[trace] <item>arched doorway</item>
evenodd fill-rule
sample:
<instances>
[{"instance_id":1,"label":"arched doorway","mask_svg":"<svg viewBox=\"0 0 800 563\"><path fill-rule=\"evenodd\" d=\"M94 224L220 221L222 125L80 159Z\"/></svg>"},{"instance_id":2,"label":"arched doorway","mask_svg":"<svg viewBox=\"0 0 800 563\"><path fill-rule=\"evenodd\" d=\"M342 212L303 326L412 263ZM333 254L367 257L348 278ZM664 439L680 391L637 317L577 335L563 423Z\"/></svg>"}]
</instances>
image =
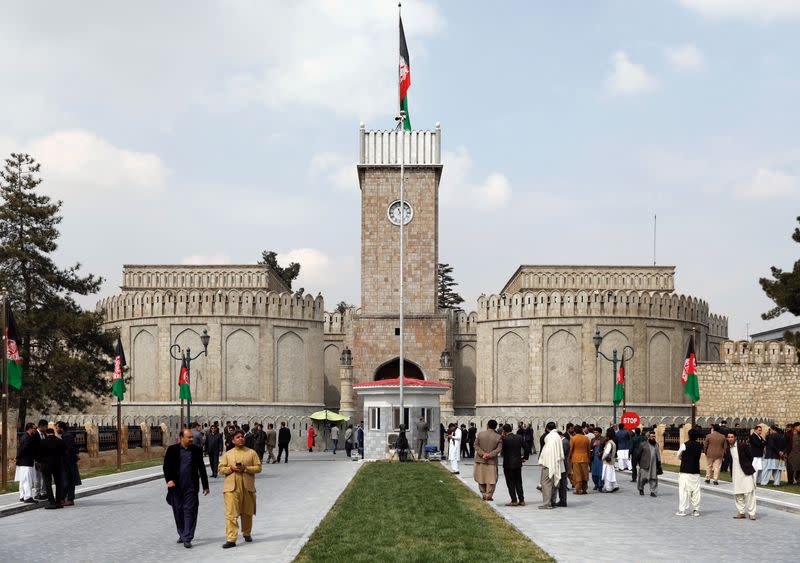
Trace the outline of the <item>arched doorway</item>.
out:
<instances>
[{"instance_id":1,"label":"arched doorway","mask_svg":"<svg viewBox=\"0 0 800 563\"><path fill-rule=\"evenodd\" d=\"M378 367L374 376L374 381L399 378L400 361L398 356ZM424 380L425 378L421 368L416 364L404 358L404 378Z\"/></svg>"}]
</instances>

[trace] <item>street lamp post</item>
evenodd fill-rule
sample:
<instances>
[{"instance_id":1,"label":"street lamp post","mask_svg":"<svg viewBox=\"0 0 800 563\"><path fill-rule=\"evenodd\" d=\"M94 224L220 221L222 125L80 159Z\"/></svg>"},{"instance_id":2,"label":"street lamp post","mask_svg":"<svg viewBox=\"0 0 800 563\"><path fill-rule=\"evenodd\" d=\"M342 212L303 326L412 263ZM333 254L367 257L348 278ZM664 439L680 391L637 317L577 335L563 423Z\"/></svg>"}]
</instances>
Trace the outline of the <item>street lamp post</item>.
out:
<instances>
[{"instance_id":1,"label":"street lamp post","mask_svg":"<svg viewBox=\"0 0 800 563\"><path fill-rule=\"evenodd\" d=\"M613 367L612 388L612 393L616 384L618 364L619 360L628 361L632 359L634 355L634 348L629 345L625 345L622 351L622 359L618 355L618 351L615 347L612 352L612 357L610 358L598 350L604 338L600 334L599 325L593 337L593 341L596 351L596 357L601 356L608 361L612 362ZM617 419L616 413L617 405L613 401L612 395L613 412L612 425L616 423ZM625 392L625 374L623 374L623 413L626 409ZM629 350L630 356L625 355Z\"/></svg>"},{"instance_id":2,"label":"street lamp post","mask_svg":"<svg viewBox=\"0 0 800 563\"><path fill-rule=\"evenodd\" d=\"M181 348L180 345L176 343L170 347L170 354L173 359L178 360L182 362L181 367L186 362L187 372L187 382L190 386L191 379L190 374L190 365L192 361L203 355L207 356L207 350L210 339L207 329L203 329L203 333L200 337L204 350L193 356L191 354L190 348L187 348L184 352ZM191 399L187 400L187 414L186 418L187 422L191 421L190 409ZM183 427L183 418L181 421L181 432Z\"/></svg>"}]
</instances>

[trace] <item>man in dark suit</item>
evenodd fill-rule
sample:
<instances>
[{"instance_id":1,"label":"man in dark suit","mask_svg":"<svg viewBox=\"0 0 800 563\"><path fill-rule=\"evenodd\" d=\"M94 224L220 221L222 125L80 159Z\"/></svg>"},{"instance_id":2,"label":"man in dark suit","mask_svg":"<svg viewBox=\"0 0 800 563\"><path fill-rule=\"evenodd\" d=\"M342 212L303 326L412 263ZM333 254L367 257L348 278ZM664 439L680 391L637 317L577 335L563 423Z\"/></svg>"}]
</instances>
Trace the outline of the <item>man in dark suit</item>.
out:
<instances>
[{"instance_id":1,"label":"man in dark suit","mask_svg":"<svg viewBox=\"0 0 800 563\"><path fill-rule=\"evenodd\" d=\"M477 428L475 423L471 423L467 435L467 443L469 447L469 457L474 459L475 451L474 447L477 434Z\"/></svg>"},{"instance_id":2,"label":"man in dark suit","mask_svg":"<svg viewBox=\"0 0 800 563\"><path fill-rule=\"evenodd\" d=\"M66 454L66 450L63 442L55 434L55 430L49 427L46 431L46 438L40 442L40 450L42 471L44 480L47 499L49 503L45 508L48 509L57 509L62 508L61 500L63 497L63 467ZM55 481L55 496L53 493L53 484Z\"/></svg>"},{"instance_id":3,"label":"man in dark suit","mask_svg":"<svg viewBox=\"0 0 800 563\"><path fill-rule=\"evenodd\" d=\"M35 471L34 484L34 498L37 500L45 500L48 498L44 490L45 483L42 469L43 465L43 451L42 447L43 443L46 438L46 431L48 427L48 421L45 419L40 419L37 424L36 431L33 435L35 442L35 462L34 467Z\"/></svg>"},{"instance_id":4,"label":"man in dark suit","mask_svg":"<svg viewBox=\"0 0 800 563\"><path fill-rule=\"evenodd\" d=\"M281 422L281 426L278 433L278 455L276 463L279 463L281 459L281 455L285 452L285 463L288 463L288 447L291 439L291 435L290 431L286 426L286 422Z\"/></svg>"},{"instance_id":5,"label":"man in dark suit","mask_svg":"<svg viewBox=\"0 0 800 563\"><path fill-rule=\"evenodd\" d=\"M33 504L37 502L34 498L33 489L33 484L35 476L34 464L37 452L38 437L35 437L36 432L36 428L34 424L29 422L25 426L25 431L20 438L17 448L16 461L16 472L14 480L19 482L19 488L20 502Z\"/></svg>"},{"instance_id":6,"label":"man in dark suit","mask_svg":"<svg viewBox=\"0 0 800 563\"><path fill-rule=\"evenodd\" d=\"M209 432L206 437L205 444L205 452L208 454L211 471L211 477L216 478L218 474L218 469L220 457L223 452L223 437L219 430L217 425L213 424L210 428Z\"/></svg>"},{"instance_id":7,"label":"man in dark suit","mask_svg":"<svg viewBox=\"0 0 800 563\"><path fill-rule=\"evenodd\" d=\"M525 506L524 495L521 472L523 461L523 457L527 454L527 450L524 445L524 441L523 436L513 433L513 427L509 424L505 424L502 442L503 470L511 501L507 506Z\"/></svg>"},{"instance_id":8,"label":"man in dark suit","mask_svg":"<svg viewBox=\"0 0 800 563\"><path fill-rule=\"evenodd\" d=\"M75 490L76 486L81 484L80 474L78 467L78 450L75 444L74 434L68 431L67 423L59 421L56 426L56 434L63 442L65 449L65 454L63 468L63 496L58 499L61 501L62 506L74 506Z\"/></svg>"},{"instance_id":9,"label":"man in dark suit","mask_svg":"<svg viewBox=\"0 0 800 563\"><path fill-rule=\"evenodd\" d=\"M194 445L192 432L185 428L182 433L180 443L169 446L166 451L163 466L164 477L168 488L167 500L172 507L177 529L179 536L178 543L183 543L185 548L191 548L195 530L199 505L199 481L202 481L204 495L209 495L209 485L201 448Z\"/></svg>"}]
</instances>

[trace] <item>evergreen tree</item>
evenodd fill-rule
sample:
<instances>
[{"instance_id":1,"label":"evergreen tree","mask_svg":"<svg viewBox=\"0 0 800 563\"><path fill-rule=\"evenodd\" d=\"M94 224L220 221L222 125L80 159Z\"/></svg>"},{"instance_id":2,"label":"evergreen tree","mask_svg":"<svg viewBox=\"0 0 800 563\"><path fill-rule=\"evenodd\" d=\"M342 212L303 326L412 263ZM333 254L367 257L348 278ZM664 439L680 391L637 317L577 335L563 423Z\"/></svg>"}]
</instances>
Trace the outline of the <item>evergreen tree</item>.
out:
<instances>
[{"instance_id":1,"label":"evergreen tree","mask_svg":"<svg viewBox=\"0 0 800 563\"><path fill-rule=\"evenodd\" d=\"M345 301L340 301L337 305L335 309L335 311L343 315L347 309L349 309L353 307L353 305L349 304Z\"/></svg>"},{"instance_id":2,"label":"evergreen tree","mask_svg":"<svg viewBox=\"0 0 800 563\"><path fill-rule=\"evenodd\" d=\"M57 248L58 228L62 218L59 213L62 203L38 192L42 180L39 176L40 165L29 155L12 153L0 175L0 285L8 288L21 338L20 352L22 356L23 379L21 391L12 390L10 400L18 407L18 422L21 428L30 409L46 412L55 409L83 409L97 396L109 395L110 391L114 333L102 331L103 314L82 310L71 296L97 293L103 281L101 277L79 275L80 264L61 270L50 257Z\"/></svg>"},{"instance_id":3,"label":"evergreen tree","mask_svg":"<svg viewBox=\"0 0 800 563\"><path fill-rule=\"evenodd\" d=\"M800 259L794 263L792 271L785 272L781 269L774 266L770 268L773 279L765 278L760 278L759 282L766 295L777 305L767 312L761 315L764 320L773 319L787 312L800 317ZM788 331L784 335L784 339L800 349L800 334L794 334ZM800 244L800 228L795 228L791 238L796 242ZM800 223L800 216L796 220Z\"/></svg>"},{"instance_id":4,"label":"evergreen tree","mask_svg":"<svg viewBox=\"0 0 800 563\"><path fill-rule=\"evenodd\" d=\"M282 279L289 289L291 289L293 280L297 278L300 272L300 263L292 262L286 267L281 267L277 261L277 253L273 251L265 251L262 252L262 259L258 263L270 266L281 279Z\"/></svg>"},{"instance_id":5,"label":"evergreen tree","mask_svg":"<svg viewBox=\"0 0 800 563\"><path fill-rule=\"evenodd\" d=\"M465 301L454 289L457 285L452 275L453 267L448 264L443 264L439 263L437 268L438 280L438 307L441 309L460 309L459 305Z\"/></svg>"}]
</instances>

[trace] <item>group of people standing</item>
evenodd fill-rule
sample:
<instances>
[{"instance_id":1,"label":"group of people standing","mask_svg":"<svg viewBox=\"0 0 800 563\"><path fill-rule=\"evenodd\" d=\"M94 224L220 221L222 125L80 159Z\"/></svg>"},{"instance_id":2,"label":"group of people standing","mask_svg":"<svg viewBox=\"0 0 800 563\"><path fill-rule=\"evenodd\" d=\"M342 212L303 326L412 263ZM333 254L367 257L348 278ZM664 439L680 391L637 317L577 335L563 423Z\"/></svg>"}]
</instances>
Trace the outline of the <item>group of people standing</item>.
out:
<instances>
[{"instance_id":1,"label":"group of people standing","mask_svg":"<svg viewBox=\"0 0 800 563\"><path fill-rule=\"evenodd\" d=\"M234 436L239 430L244 433L245 446L255 452L260 462L271 463L279 463L282 457L288 464L288 449L291 438L291 432L284 421L280 423L280 428L277 432L272 423L268 423L266 431L260 423L254 424L252 430L248 424L242 424L240 428L237 421L226 422L223 433L220 431L218 422L214 421L204 433L198 422L193 423L190 430L193 438L193 444L209 457L209 461L213 478L218 476L217 468L222 455L235 447ZM275 454L276 445L278 449L277 458ZM264 460L265 453L268 458Z\"/></svg>"},{"instance_id":2,"label":"group of people standing","mask_svg":"<svg viewBox=\"0 0 800 563\"><path fill-rule=\"evenodd\" d=\"M46 419L42 419L35 425L30 422L25 424L24 431L17 446L15 481L19 482L19 502L34 504L40 501L47 501L46 509L59 509L65 507L74 506L75 488L82 483L78 466L78 449L75 443L75 438L65 422L58 421L52 429Z\"/></svg>"}]
</instances>

